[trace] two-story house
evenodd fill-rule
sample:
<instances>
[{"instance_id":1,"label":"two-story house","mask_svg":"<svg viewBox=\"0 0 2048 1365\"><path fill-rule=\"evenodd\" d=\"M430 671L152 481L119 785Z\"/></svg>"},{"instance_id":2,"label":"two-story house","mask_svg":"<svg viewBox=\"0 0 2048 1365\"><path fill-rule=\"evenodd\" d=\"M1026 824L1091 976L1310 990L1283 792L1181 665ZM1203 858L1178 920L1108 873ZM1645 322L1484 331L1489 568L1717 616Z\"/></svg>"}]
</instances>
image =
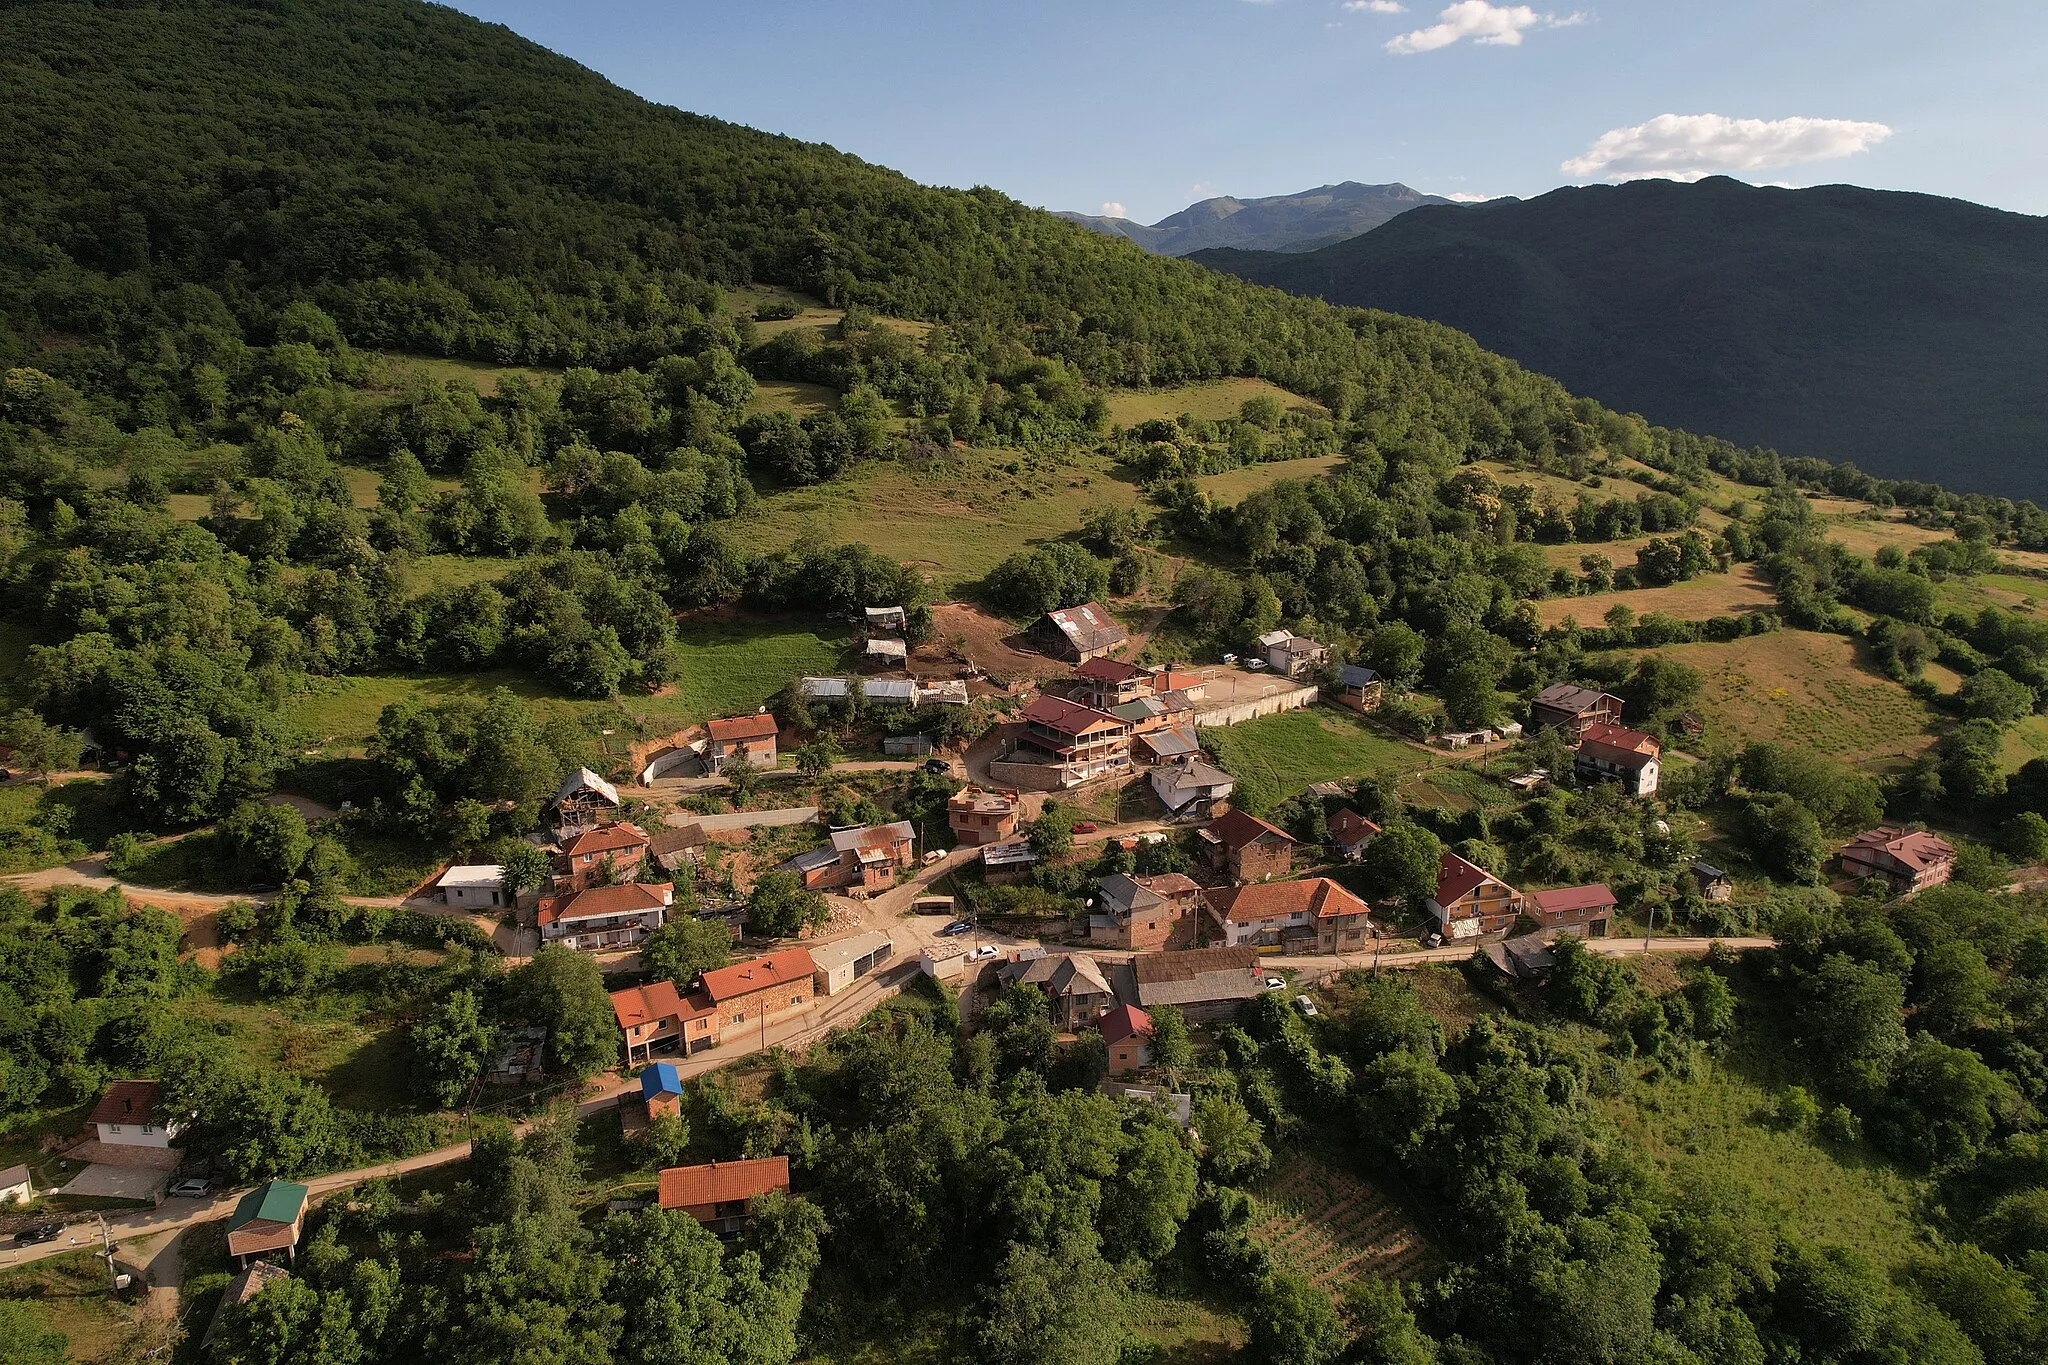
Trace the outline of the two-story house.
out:
<instances>
[{"instance_id":1,"label":"two-story house","mask_svg":"<svg viewBox=\"0 0 2048 1365\"><path fill-rule=\"evenodd\" d=\"M948 802L948 824L957 845L975 847L1002 842L1015 837L1018 829L1021 804L1020 794L1014 790L988 789L970 785L953 795Z\"/></svg>"},{"instance_id":2,"label":"two-story house","mask_svg":"<svg viewBox=\"0 0 2048 1365\"><path fill-rule=\"evenodd\" d=\"M1288 876L1291 871L1295 841L1278 827L1238 809L1231 809L1198 834L1214 869L1227 872L1237 882L1253 882Z\"/></svg>"},{"instance_id":3,"label":"two-story house","mask_svg":"<svg viewBox=\"0 0 2048 1365\"><path fill-rule=\"evenodd\" d=\"M899 873L916 865L914 848L915 830L908 820L881 825L835 831L830 836L830 842L839 859L841 885L861 887L869 891L885 890L895 885Z\"/></svg>"},{"instance_id":4,"label":"two-story house","mask_svg":"<svg viewBox=\"0 0 2048 1365\"><path fill-rule=\"evenodd\" d=\"M1119 705L1153 694L1152 677L1148 671L1130 663L1106 657L1096 657L1083 662L1075 671L1074 698L1102 711L1109 711Z\"/></svg>"},{"instance_id":5,"label":"two-story house","mask_svg":"<svg viewBox=\"0 0 2048 1365\"><path fill-rule=\"evenodd\" d=\"M1234 790L1234 778L1228 773L1203 760L1197 752L1157 765L1150 775L1150 785L1172 820L1195 821L1212 818Z\"/></svg>"},{"instance_id":6,"label":"two-story house","mask_svg":"<svg viewBox=\"0 0 2048 1365\"><path fill-rule=\"evenodd\" d=\"M716 1044L715 1009L709 998L698 991L684 996L671 981L658 981L609 993L621 1034L625 1063L629 1067L659 1052L678 1052L685 1056Z\"/></svg>"},{"instance_id":7,"label":"two-story house","mask_svg":"<svg viewBox=\"0 0 2048 1365\"><path fill-rule=\"evenodd\" d=\"M1583 728L1575 758L1575 771L1582 781L1615 781L1631 796L1642 797L1653 795L1659 787L1661 744L1652 736L1617 725L1594 723Z\"/></svg>"},{"instance_id":8,"label":"two-story house","mask_svg":"<svg viewBox=\"0 0 2048 1365\"><path fill-rule=\"evenodd\" d=\"M764 1021L808 1004L814 997L815 962L806 949L791 949L701 974L699 989L715 1009L715 1032L719 1035L742 1024L762 1025Z\"/></svg>"},{"instance_id":9,"label":"two-story house","mask_svg":"<svg viewBox=\"0 0 2048 1365\"><path fill-rule=\"evenodd\" d=\"M1616 898L1606 884L1592 884L1526 893L1522 913L1536 920L1544 931L1569 931L1582 938L1599 938L1607 936L1611 917L1617 906Z\"/></svg>"},{"instance_id":10,"label":"two-story house","mask_svg":"<svg viewBox=\"0 0 2048 1365\"><path fill-rule=\"evenodd\" d=\"M1876 879L1889 886L1896 895L1908 896L1950 880L1956 857L1953 846L1935 834L1892 826L1882 826L1859 835L1838 852L1839 863L1844 874L1856 880Z\"/></svg>"},{"instance_id":11,"label":"two-story house","mask_svg":"<svg viewBox=\"0 0 2048 1365\"><path fill-rule=\"evenodd\" d=\"M1224 946L1292 947L1305 952L1337 953L1359 950L1371 945L1369 906L1329 878L1310 879L1242 885L1206 893L1214 931Z\"/></svg>"},{"instance_id":12,"label":"two-story house","mask_svg":"<svg viewBox=\"0 0 2048 1365\"><path fill-rule=\"evenodd\" d=\"M1195 934L1195 916L1200 900L1200 887L1187 876L1177 873L1143 877L1117 874L1098 879L1096 912L1089 917L1090 942L1093 946L1143 951L1192 946Z\"/></svg>"},{"instance_id":13,"label":"two-story house","mask_svg":"<svg viewBox=\"0 0 2048 1365\"><path fill-rule=\"evenodd\" d=\"M1438 885L1426 904L1442 935L1447 940L1471 939L1509 931L1521 912L1523 899L1519 891L1471 862L1446 849L1441 856Z\"/></svg>"},{"instance_id":14,"label":"two-story house","mask_svg":"<svg viewBox=\"0 0 2048 1365\"><path fill-rule=\"evenodd\" d=\"M126 1079L111 1082L89 1115L87 1136L108 1147L142 1149L159 1152L168 1149L182 1126L162 1111L160 1085L154 1080ZM102 1159L122 1165L118 1154Z\"/></svg>"},{"instance_id":15,"label":"two-story house","mask_svg":"<svg viewBox=\"0 0 2048 1365\"><path fill-rule=\"evenodd\" d=\"M1623 708L1623 699L1594 689L1566 683L1556 683L1543 688L1531 702L1531 731L1556 728L1575 738L1593 724L1619 725Z\"/></svg>"},{"instance_id":16,"label":"two-story house","mask_svg":"<svg viewBox=\"0 0 2048 1365\"><path fill-rule=\"evenodd\" d=\"M764 712L753 715L715 719L708 722L709 739L705 759L706 770L714 774L721 773L734 763L745 763L759 769L773 769L777 762L778 725L774 717Z\"/></svg>"},{"instance_id":17,"label":"two-story house","mask_svg":"<svg viewBox=\"0 0 2048 1365\"><path fill-rule=\"evenodd\" d=\"M557 943L578 951L611 951L635 947L664 922L667 909L673 902L672 884L627 883L619 885L597 886L567 894L542 897L537 917L542 943Z\"/></svg>"},{"instance_id":18,"label":"two-story house","mask_svg":"<svg viewBox=\"0 0 2048 1365\"><path fill-rule=\"evenodd\" d=\"M1268 667L1283 677L1301 677L1316 671L1328 663L1331 653L1328 647L1310 638L1299 636L1285 630L1278 630L1259 637L1259 644Z\"/></svg>"},{"instance_id":19,"label":"two-story house","mask_svg":"<svg viewBox=\"0 0 2048 1365\"><path fill-rule=\"evenodd\" d=\"M1026 762L1034 754L1043 761L1066 766L1069 778L1080 782L1130 770L1131 722L1078 702L1041 693L1020 715L1023 731L1018 742Z\"/></svg>"},{"instance_id":20,"label":"two-story house","mask_svg":"<svg viewBox=\"0 0 2048 1365\"><path fill-rule=\"evenodd\" d=\"M609 882L629 881L637 875L651 845L647 831L626 820L584 830L561 838L551 862L554 895L561 896Z\"/></svg>"},{"instance_id":21,"label":"two-story house","mask_svg":"<svg viewBox=\"0 0 2048 1365\"><path fill-rule=\"evenodd\" d=\"M1115 1006L1095 1022L1103 1038L1108 1056L1108 1074L1113 1077L1126 1077L1139 1074L1151 1065L1151 1043L1154 1031L1152 1021L1145 1011L1129 1004Z\"/></svg>"}]
</instances>

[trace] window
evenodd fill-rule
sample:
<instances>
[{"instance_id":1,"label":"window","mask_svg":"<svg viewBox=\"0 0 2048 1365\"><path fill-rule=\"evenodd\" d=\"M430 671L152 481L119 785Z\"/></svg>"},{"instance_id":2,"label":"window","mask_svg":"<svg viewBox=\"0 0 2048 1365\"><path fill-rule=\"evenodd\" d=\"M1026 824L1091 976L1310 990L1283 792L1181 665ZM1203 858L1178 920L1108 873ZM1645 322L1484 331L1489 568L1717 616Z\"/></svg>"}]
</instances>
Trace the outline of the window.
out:
<instances>
[{"instance_id":1,"label":"window","mask_svg":"<svg viewBox=\"0 0 2048 1365\"><path fill-rule=\"evenodd\" d=\"M148 1135L155 1133L154 1125L144 1124L141 1130L143 1134Z\"/></svg>"}]
</instances>

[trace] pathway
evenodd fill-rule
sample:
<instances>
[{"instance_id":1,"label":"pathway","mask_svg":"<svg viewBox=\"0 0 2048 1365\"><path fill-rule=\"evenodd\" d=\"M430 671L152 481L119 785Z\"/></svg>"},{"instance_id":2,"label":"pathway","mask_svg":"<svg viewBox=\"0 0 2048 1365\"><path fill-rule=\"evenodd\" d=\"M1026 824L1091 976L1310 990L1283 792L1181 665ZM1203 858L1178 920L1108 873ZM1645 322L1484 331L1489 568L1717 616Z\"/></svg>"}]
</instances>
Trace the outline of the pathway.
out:
<instances>
[{"instance_id":1,"label":"pathway","mask_svg":"<svg viewBox=\"0 0 2048 1365\"><path fill-rule=\"evenodd\" d=\"M814 822L818 816L818 807L802 806L763 811L740 812L714 815L700 815L688 812L671 813L665 817L665 822L674 827L698 825L707 833L727 830L798 825Z\"/></svg>"}]
</instances>

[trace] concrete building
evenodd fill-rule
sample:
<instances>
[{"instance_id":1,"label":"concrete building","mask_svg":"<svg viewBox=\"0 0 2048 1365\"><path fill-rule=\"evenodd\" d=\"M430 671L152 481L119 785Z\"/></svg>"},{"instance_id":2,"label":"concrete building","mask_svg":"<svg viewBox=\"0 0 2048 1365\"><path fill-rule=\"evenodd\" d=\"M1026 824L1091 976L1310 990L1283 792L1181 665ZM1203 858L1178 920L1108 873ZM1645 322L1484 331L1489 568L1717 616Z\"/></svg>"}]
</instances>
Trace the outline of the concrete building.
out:
<instances>
[{"instance_id":1,"label":"concrete building","mask_svg":"<svg viewBox=\"0 0 2048 1365\"><path fill-rule=\"evenodd\" d=\"M817 994L829 996L844 990L885 963L893 956L894 946L888 934L876 931L809 948L814 967L814 986Z\"/></svg>"},{"instance_id":2,"label":"concrete building","mask_svg":"<svg viewBox=\"0 0 2048 1365\"><path fill-rule=\"evenodd\" d=\"M971 847L999 843L1015 837L1018 829L1021 797L1015 790L987 789L970 785L953 795L948 802L948 823L956 844Z\"/></svg>"},{"instance_id":3,"label":"concrete building","mask_svg":"<svg viewBox=\"0 0 2048 1365\"><path fill-rule=\"evenodd\" d=\"M436 881L435 886L441 900L452 907L481 910L503 907L511 903L502 889L502 869L498 864L482 865L460 865L451 867Z\"/></svg>"}]
</instances>

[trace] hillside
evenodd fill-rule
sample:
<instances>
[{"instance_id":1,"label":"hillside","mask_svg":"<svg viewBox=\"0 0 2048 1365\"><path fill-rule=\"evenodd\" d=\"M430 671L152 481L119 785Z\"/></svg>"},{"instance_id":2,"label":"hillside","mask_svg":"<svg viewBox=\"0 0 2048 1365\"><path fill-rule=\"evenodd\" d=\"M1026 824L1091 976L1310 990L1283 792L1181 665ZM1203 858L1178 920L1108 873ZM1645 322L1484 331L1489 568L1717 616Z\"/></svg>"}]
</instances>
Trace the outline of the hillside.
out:
<instances>
[{"instance_id":1,"label":"hillside","mask_svg":"<svg viewBox=\"0 0 2048 1365\"><path fill-rule=\"evenodd\" d=\"M1371 230L1418 206L1451 204L1449 200L1399 184L1367 185L1349 181L1292 194L1246 199L1224 196L1208 198L1148 226L1127 219L1064 212L1057 215L1103 234L1125 238L1156 254L1182 257L1211 247L1283 252L1309 252Z\"/></svg>"},{"instance_id":2,"label":"hillside","mask_svg":"<svg viewBox=\"0 0 2048 1365\"><path fill-rule=\"evenodd\" d=\"M1201 253L1202 263L1298 293L1442 321L1606 404L1668 424L1799 455L1851 462L1883 476L2048 500L2048 394L2037 381L2048 360L2048 222L1948 199L1837 186L1787 192L1718 178L1687 185L1658 181L1555 191L1536 199L1410 212L1374 232L1305 256Z\"/></svg>"}]
</instances>

